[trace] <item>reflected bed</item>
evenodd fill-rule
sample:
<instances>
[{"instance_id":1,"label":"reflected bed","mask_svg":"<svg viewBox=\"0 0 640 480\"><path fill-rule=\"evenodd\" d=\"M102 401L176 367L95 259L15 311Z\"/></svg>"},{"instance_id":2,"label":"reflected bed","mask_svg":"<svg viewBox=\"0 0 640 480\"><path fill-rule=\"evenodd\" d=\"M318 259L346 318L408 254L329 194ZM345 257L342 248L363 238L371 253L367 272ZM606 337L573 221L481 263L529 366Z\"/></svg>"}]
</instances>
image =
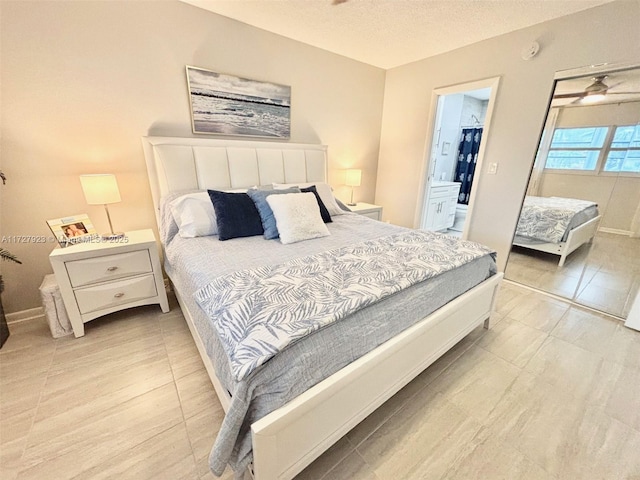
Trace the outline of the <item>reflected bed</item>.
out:
<instances>
[{"instance_id":1,"label":"reflected bed","mask_svg":"<svg viewBox=\"0 0 640 480\"><path fill-rule=\"evenodd\" d=\"M557 197L544 197L526 196L516 230L513 245L533 250L560 255L558 266L562 267L566 260L567 256L584 244L591 241L597 230L600 219L597 205L593 202L576 199Z\"/></svg>"}]
</instances>

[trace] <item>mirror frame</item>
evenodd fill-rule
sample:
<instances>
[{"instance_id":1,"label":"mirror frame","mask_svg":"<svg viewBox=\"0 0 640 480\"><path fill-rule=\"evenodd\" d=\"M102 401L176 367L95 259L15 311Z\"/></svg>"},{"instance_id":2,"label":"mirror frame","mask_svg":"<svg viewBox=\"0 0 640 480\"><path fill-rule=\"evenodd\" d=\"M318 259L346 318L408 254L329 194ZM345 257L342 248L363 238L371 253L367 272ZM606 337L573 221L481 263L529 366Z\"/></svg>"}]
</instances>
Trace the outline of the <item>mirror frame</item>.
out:
<instances>
[{"instance_id":1,"label":"mirror frame","mask_svg":"<svg viewBox=\"0 0 640 480\"><path fill-rule=\"evenodd\" d=\"M563 70L557 71L554 75L553 82L539 134L536 149L529 167L529 174L527 179L526 186L520 199L520 207L517 218L519 219L522 212L524 202L533 174L533 169L535 165L535 161L543 139L545 127L552 107L553 96L559 81L590 76L594 76L612 73L634 69L640 69L640 62L635 61L633 62L615 63L613 64L605 63ZM527 288L542 292L547 295L567 301L572 304L581 306L585 308L595 310L604 314L612 316L618 319L624 320L617 316L607 312L602 312L586 305L581 304L575 301L575 296L570 298L517 282L509 279L505 276L506 281L512 282ZM511 239L511 246L515 239L517 227L517 221L513 228ZM633 306L637 309L640 304L640 290ZM505 275L507 266L511 257L512 249L510 249L505 263ZM640 318L637 328L640 330Z\"/></svg>"},{"instance_id":2,"label":"mirror frame","mask_svg":"<svg viewBox=\"0 0 640 480\"><path fill-rule=\"evenodd\" d=\"M526 186L520 199L520 207L517 218L519 219L522 212L523 203L527 193L533 172L536 156L541 144L544 133L544 128L551 109L551 105L556 86L559 81L593 75L608 73L612 73L632 69L640 69L640 62L626 62L613 64L605 63L570 69L557 71L554 75L553 82L539 134L535 152L531 161L529 168L529 173L527 179ZM517 228L517 221L513 228L511 239L511 244L513 244ZM507 266L511 253L510 248L505 264Z\"/></svg>"}]
</instances>

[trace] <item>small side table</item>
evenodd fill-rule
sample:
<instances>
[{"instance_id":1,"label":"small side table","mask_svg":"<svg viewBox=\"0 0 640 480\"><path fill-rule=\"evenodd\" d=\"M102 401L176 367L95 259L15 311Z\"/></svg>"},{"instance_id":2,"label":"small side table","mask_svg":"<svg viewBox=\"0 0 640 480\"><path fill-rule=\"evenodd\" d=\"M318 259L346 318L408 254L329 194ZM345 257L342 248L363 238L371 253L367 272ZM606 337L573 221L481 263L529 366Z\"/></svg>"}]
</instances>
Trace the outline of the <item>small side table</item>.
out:
<instances>
[{"instance_id":1,"label":"small side table","mask_svg":"<svg viewBox=\"0 0 640 480\"><path fill-rule=\"evenodd\" d=\"M54 249L49 256L72 327L75 337L84 336L84 323L104 315L132 307L158 303L165 314L169 309L155 237L151 229L126 232L122 240L99 240Z\"/></svg>"},{"instance_id":2,"label":"small side table","mask_svg":"<svg viewBox=\"0 0 640 480\"><path fill-rule=\"evenodd\" d=\"M382 207L377 205L362 202L358 202L355 206L353 205L348 205L348 207L352 212L371 218L375 220L381 221L382 217Z\"/></svg>"}]
</instances>

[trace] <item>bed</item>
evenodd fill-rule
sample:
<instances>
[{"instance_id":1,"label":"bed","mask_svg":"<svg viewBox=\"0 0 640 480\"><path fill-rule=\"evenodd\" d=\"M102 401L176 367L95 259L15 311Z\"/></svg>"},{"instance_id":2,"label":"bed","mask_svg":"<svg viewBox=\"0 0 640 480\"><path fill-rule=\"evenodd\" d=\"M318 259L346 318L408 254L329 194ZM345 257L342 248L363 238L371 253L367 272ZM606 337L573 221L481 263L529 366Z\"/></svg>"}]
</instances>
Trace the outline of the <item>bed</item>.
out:
<instances>
[{"instance_id":1,"label":"bed","mask_svg":"<svg viewBox=\"0 0 640 480\"><path fill-rule=\"evenodd\" d=\"M166 203L185 192L206 189L229 190L276 183L321 183L327 180L327 152L324 146L302 144L193 138L144 137L142 141L165 260L165 267L204 364L225 412L230 428L223 427L214 446L210 460L212 471L219 473L229 454L234 458L230 463L241 470L248 461L256 480L291 479L378 407L480 324L489 327L490 312L503 274L495 271L495 257L484 255L456 269L399 291L293 343L240 381L225 354L220 335L206 316L198 295L218 279L236 278L238 271L237 259L243 256L242 268L253 268L268 259L269 268L278 268L285 263L324 255L326 240L333 249L338 245L348 255L365 243L383 242L394 235L431 235L434 241L455 249L462 244L441 234L408 231L351 213L332 217L330 236L288 245L253 237L223 243L212 237L182 238L172 225ZM398 317L417 317L406 325L399 325L389 338L385 320L393 311L399 311ZM337 341L359 333L364 326L369 329L364 344ZM282 389L280 383L287 375L297 379ZM203 265L208 262L217 266L214 275ZM452 282L458 284L458 294L447 287ZM225 437L245 432L230 443Z\"/></svg>"},{"instance_id":2,"label":"bed","mask_svg":"<svg viewBox=\"0 0 640 480\"><path fill-rule=\"evenodd\" d=\"M591 241L597 230L600 220L597 204L593 202L584 200L560 197L548 197L526 196L517 226L513 245L524 248L554 254L560 256L558 266L562 267L570 254L584 244Z\"/></svg>"}]
</instances>

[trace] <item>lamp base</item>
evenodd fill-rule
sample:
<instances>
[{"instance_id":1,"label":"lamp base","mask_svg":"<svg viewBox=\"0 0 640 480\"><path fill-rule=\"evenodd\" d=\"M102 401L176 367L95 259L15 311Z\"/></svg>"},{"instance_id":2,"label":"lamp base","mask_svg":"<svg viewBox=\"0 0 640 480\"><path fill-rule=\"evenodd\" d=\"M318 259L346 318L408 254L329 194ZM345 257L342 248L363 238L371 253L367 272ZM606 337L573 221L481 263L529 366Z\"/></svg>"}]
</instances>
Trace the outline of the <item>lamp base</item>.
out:
<instances>
[{"instance_id":1,"label":"lamp base","mask_svg":"<svg viewBox=\"0 0 640 480\"><path fill-rule=\"evenodd\" d=\"M105 233L100 236L104 240L112 240L110 241L121 239L125 236L124 232L117 232L113 233Z\"/></svg>"},{"instance_id":2,"label":"lamp base","mask_svg":"<svg viewBox=\"0 0 640 480\"><path fill-rule=\"evenodd\" d=\"M347 206L357 206L357 203L347 203Z\"/></svg>"}]
</instances>

